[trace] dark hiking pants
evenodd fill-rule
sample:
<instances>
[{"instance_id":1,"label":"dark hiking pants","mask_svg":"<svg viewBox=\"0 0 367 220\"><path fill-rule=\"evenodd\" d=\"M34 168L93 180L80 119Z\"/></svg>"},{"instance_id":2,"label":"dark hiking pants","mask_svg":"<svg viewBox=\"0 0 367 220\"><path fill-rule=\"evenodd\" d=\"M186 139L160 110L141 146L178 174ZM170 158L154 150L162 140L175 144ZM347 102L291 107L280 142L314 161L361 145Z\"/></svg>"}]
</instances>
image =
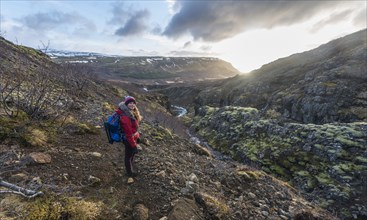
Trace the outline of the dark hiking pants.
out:
<instances>
[{"instance_id":1,"label":"dark hiking pants","mask_svg":"<svg viewBox=\"0 0 367 220\"><path fill-rule=\"evenodd\" d=\"M124 160L126 171L128 176L133 176L133 163L134 155L136 155L132 152L132 148L130 144L126 141L124 141L125 149L125 156Z\"/></svg>"}]
</instances>

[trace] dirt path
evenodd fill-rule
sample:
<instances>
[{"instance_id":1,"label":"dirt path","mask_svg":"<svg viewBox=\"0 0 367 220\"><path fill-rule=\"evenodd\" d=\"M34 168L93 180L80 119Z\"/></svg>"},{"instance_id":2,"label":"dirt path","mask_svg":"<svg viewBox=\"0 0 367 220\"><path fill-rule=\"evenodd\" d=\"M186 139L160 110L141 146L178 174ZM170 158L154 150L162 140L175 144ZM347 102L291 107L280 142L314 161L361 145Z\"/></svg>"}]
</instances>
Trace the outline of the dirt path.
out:
<instances>
[{"instance_id":1,"label":"dirt path","mask_svg":"<svg viewBox=\"0 0 367 220\"><path fill-rule=\"evenodd\" d=\"M209 156L206 151L191 143L187 140L174 135L159 125L144 126L143 132L148 144L142 144L143 151L138 154L135 161L138 173L136 180L133 184L127 184L123 162L123 150L120 144L116 143L112 145L108 144L102 128L98 134L87 134L79 135L61 134L53 147L48 149L24 148L13 149L19 154L27 155L33 152L42 152L51 155L51 164L25 165L21 171L27 176L27 180L37 180L33 186L42 190L48 194L55 194L61 197L66 196L103 204L103 213L96 219L159 219L163 218L174 219L294 219L299 214L308 216L312 219L336 219L324 211L307 202L292 188L288 185L269 176L262 172L229 160L225 161L216 160ZM146 218L136 217L138 204L142 205ZM27 181L27 187L32 187L31 183Z\"/></svg>"}]
</instances>

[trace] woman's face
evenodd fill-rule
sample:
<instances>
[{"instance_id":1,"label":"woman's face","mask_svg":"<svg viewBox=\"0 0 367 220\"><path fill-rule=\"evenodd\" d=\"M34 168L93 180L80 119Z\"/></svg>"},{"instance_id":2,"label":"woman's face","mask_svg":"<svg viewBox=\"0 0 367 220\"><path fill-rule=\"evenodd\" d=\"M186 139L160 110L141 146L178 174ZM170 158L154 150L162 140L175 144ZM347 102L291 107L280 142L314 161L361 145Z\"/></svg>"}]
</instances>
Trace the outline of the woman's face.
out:
<instances>
[{"instance_id":1,"label":"woman's face","mask_svg":"<svg viewBox=\"0 0 367 220\"><path fill-rule=\"evenodd\" d=\"M135 107L137 105L133 102L129 102L127 106L130 110L133 110Z\"/></svg>"}]
</instances>

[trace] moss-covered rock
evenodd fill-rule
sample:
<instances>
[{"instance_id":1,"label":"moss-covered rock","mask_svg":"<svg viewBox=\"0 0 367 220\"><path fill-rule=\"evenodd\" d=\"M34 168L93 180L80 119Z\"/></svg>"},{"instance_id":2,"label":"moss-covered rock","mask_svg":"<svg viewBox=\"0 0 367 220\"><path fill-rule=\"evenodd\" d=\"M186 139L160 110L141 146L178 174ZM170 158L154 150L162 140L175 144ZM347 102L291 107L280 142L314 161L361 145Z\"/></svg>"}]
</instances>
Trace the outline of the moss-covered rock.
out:
<instances>
[{"instance_id":1,"label":"moss-covered rock","mask_svg":"<svg viewBox=\"0 0 367 220\"><path fill-rule=\"evenodd\" d=\"M346 199L353 204L352 197L344 189L355 191L354 198L360 197L363 193L358 190L362 186L360 180L363 176L363 172L367 169L367 157L365 153L367 144L367 122L325 124L321 125L311 124L286 123L273 119L263 119L260 115L259 111L253 108L226 106L222 108L216 108L205 106L198 110L198 115L193 119L192 127L199 135L205 138L212 147L238 160L246 163L257 164L262 167L264 171L274 174L309 192L316 190L322 192L317 195L324 199L332 194L335 200ZM336 204L329 202L322 203L333 207Z\"/></svg>"}]
</instances>

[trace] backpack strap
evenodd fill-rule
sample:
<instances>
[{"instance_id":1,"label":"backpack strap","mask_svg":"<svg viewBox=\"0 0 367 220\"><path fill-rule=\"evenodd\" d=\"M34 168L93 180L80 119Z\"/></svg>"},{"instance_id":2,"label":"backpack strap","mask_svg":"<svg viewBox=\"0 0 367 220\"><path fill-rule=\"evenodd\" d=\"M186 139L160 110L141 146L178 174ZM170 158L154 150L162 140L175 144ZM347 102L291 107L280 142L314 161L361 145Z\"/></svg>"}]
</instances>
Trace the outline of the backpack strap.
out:
<instances>
[{"instance_id":1,"label":"backpack strap","mask_svg":"<svg viewBox=\"0 0 367 220\"><path fill-rule=\"evenodd\" d=\"M120 130L121 137L123 141L126 141L127 139L122 126L120 122L122 121L120 120L122 116L126 116L126 114L123 110L121 114L116 113L118 117L119 130Z\"/></svg>"}]
</instances>

